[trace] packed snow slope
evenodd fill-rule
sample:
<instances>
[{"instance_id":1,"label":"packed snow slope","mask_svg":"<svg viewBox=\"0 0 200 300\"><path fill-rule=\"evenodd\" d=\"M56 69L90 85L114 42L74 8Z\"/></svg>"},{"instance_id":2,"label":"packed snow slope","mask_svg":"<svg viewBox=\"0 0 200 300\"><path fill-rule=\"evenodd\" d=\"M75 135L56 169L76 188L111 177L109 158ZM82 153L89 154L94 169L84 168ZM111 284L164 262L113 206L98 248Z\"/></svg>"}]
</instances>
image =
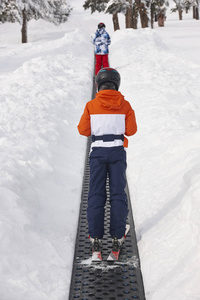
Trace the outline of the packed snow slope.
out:
<instances>
[{"instance_id":1,"label":"packed snow slope","mask_svg":"<svg viewBox=\"0 0 200 300\"><path fill-rule=\"evenodd\" d=\"M105 22L112 41L110 48L110 65L120 72L122 80L120 89L135 110L138 126L138 133L129 139L127 174L140 253L142 269L147 300L200 300L200 283L200 154L200 56L199 21L192 20L191 15L185 16L182 22L174 15L168 17L164 28L146 29L113 31L111 17L106 15L85 13L81 6L83 1L76 1L74 10L68 22L58 27L42 21L30 21L28 29L30 43L22 45L20 41L20 26L16 24L4 24L0 25L0 162L0 300L66 300L68 297L80 202L86 145L86 138L79 135L76 127L86 103L91 97L94 58L91 36L95 32L98 22ZM121 16L121 26L124 20Z\"/></svg>"}]
</instances>

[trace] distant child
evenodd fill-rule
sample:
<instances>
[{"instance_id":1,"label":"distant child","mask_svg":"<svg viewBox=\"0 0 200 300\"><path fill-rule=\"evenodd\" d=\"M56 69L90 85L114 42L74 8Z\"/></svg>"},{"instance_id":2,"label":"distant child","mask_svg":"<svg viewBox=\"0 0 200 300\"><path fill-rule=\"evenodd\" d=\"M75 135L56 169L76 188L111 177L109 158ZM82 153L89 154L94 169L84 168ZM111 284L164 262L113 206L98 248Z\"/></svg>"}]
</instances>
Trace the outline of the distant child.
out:
<instances>
[{"instance_id":1,"label":"distant child","mask_svg":"<svg viewBox=\"0 0 200 300\"><path fill-rule=\"evenodd\" d=\"M98 26L98 28L95 34L95 36L93 40L93 44L95 45L95 56L96 60L95 71L95 77L103 65L103 67L109 67L108 58L108 52L109 54L108 46L111 42L109 34L106 32L105 27L106 27L104 23L99 23Z\"/></svg>"},{"instance_id":2,"label":"distant child","mask_svg":"<svg viewBox=\"0 0 200 300\"><path fill-rule=\"evenodd\" d=\"M113 240L119 246L121 238L125 235L126 222L128 213L127 197L125 192L126 182L126 152L124 148L128 146L128 140L124 135L128 136L135 135L137 128L135 114L129 102L125 100L123 95L118 90L120 83L120 75L117 70L110 68L104 68L99 71L96 77L98 92L93 100L89 101L86 105L78 126L79 133L87 137L92 136L92 140L90 158L90 185L88 197L87 219L88 219L89 234L92 242L93 251L98 251L104 234L104 208L106 201L106 182L108 174L110 189L110 203L111 207L110 214L110 233Z\"/></svg>"}]
</instances>

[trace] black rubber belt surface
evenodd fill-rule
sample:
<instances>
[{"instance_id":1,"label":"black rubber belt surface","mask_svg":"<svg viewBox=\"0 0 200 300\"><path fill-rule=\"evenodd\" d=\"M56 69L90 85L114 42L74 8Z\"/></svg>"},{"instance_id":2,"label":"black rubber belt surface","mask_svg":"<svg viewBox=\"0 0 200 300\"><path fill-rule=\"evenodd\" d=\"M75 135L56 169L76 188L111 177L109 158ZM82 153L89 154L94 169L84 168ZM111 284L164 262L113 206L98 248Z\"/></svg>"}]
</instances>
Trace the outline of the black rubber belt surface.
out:
<instances>
[{"instance_id":1,"label":"black rubber belt surface","mask_svg":"<svg viewBox=\"0 0 200 300\"><path fill-rule=\"evenodd\" d=\"M123 245L120 256L119 261L113 264L107 263L106 259L111 250L112 243L109 231L110 218L109 189L109 183L107 179L107 200L105 210L105 232L102 244L103 242L102 254L103 262L99 263L91 263L91 244L88 237L87 214L87 206L89 186L90 171L89 168L89 155L91 142L91 138L88 138L84 176L81 200L80 212L73 266L70 291L69 296L69 300L75 299L88 300L92 299L95 300L123 300L136 299L145 300L145 296L141 271L133 218L128 187L126 188L129 208L129 214L128 219L131 228Z\"/></svg>"}]
</instances>

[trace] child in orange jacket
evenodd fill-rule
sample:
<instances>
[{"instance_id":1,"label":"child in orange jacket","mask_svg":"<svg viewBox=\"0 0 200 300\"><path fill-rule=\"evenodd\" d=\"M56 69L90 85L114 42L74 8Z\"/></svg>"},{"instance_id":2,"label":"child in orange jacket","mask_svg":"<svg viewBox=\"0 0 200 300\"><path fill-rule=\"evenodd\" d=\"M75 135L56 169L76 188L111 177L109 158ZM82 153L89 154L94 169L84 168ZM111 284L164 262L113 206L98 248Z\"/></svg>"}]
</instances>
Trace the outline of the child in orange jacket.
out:
<instances>
[{"instance_id":1,"label":"child in orange jacket","mask_svg":"<svg viewBox=\"0 0 200 300\"><path fill-rule=\"evenodd\" d=\"M92 136L92 140L90 158L90 185L88 197L88 205L87 214L89 233L93 246L93 251L99 251L101 240L104 234L104 208L106 201L106 186L107 174L109 178L110 196L110 203L111 207L110 214L110 233L115 245L117 239L118 247L125 233L126 223L128 212L127 197L125 192L126 182L126 152L124 148L128 146L128 140L124 135L128 136L135 135L137 128L135 114L130 104L118 90L120 83L120 75L117 70L110 68L103 68L98 73L96 77L98 92L93 100L89 101L86 105L78 126L79 133L87 137Z\"/></svg>"}]
</instances>

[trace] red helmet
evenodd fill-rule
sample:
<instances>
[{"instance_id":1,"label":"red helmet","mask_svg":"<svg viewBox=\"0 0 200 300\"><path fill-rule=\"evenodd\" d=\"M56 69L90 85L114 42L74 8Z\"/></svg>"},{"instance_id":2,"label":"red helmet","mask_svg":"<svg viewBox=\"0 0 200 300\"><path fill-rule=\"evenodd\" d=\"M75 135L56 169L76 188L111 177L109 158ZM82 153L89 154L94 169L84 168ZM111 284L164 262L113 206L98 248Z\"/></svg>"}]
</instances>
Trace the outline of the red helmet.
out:
<instances>
[{"instance_id":1,"label":"red helmet","mask_svg":"<svg viewBox=\"0 0 200 300\"><path fill-rule=\"evenodd\" d=\"M106 27L104 23L99 23L98 25L98 29L105 28Z\"/></svg>"}]
</instances>

